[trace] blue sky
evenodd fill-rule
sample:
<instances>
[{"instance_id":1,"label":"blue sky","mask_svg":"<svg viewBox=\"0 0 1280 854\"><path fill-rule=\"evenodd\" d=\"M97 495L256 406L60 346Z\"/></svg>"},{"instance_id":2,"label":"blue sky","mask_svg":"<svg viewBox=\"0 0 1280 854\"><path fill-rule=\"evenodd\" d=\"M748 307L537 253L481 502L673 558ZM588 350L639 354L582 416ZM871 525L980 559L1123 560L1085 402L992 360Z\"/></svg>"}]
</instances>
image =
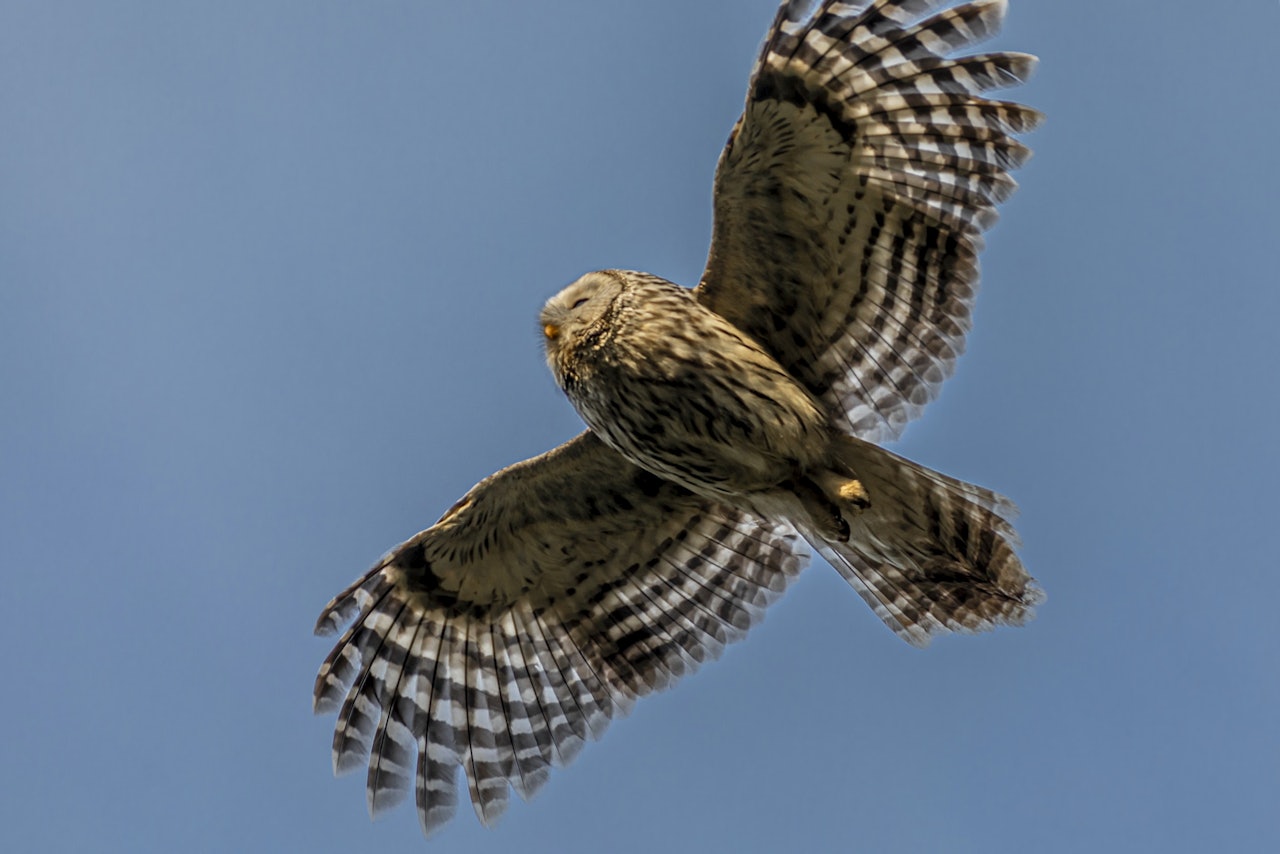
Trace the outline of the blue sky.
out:
<instances>
[{"instance_id":1,"label":"blue sky","mask_svg":"<svg viewBox=\"0 0 1280 854\"><path fill-rule=\"evenodd\" d=\"M319 608L388 548L428 524L481 476L567 439L580 424L544 369L535 318L544 299L589 268L630 266L693 284L706 257L712 171L773 8L772 0L512 3L0 0L0 555L7 742L0 768L0 847L13 851L424 850L411 808L368 822L361 776L331 778L329 718L310 715L310 684L330 642L310 636ZM465 810L432 846L441 851L1194 851L1280 848L1274 809L1280 780L1277 512L1277 289L1280 6L1271 1L1016 0L997 46L1040 54L1040 74L1016 96L1049 114L1021 187L989 239L975 329L955 379L896 449L939 469L1005 491L1022 505L1023 557L1051 597L1029 628L937 642L923 654L896 640L828 567L817 561L750 639L671 691L646 700L490 833Z\"/></svg>"}]
</instances>

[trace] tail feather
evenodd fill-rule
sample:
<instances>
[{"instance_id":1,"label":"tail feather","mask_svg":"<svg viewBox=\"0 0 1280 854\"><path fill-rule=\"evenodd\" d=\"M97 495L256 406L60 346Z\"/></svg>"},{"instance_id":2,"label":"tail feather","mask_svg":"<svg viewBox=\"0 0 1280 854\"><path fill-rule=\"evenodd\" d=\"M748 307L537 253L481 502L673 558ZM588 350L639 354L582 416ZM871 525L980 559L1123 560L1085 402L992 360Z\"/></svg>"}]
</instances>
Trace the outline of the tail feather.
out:
<instances>
[{"instance_id":1,"label":"tail feather","mask_svg":"<svg viewBox=\"0 0 1280 854\"><path fill-rule=\"evenodd\" d=\"M1019 625L1029 620L1045 597L1014 551L1019 542L1011 524L1017 510L1008 499L988 490L950 478L859 439L843 439L842 460L854 469L870 495L871 507L850 521L851 535L846 543L827 539L810 530L803 531L816 550L841 573L888 626L911 645L925 646L936 633L987 631L1000 624Z\"/></svg>"}]
</instances>

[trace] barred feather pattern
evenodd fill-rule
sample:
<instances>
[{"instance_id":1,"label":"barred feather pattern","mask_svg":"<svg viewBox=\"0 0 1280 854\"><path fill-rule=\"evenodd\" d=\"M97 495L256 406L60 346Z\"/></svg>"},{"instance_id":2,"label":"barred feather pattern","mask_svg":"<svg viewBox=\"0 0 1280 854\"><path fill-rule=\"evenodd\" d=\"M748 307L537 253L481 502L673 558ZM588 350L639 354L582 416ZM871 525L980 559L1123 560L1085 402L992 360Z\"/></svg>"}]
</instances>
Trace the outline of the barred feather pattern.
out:
<instances>
[{"instance_id":1,"label":"barred feather pattern","mask_svg":"<svg viewBox=\"0 0 1280 854\"><path fill-rule=\"evenodd\" d=\"M552 767L565 764L640 696L666 687L745 635L807 561L807 552L792 528L708 501L634 467L588 432L555 451L506 469L480 483L436 525L400 546L326 607L315 630L326 635L351 622L318 673L313 694L316 712L339 712L332 749L335 773L367 767L367 797L371 815L397 804L413 789L423 832L430 835L455 813L457 768L463 769L474 810L483 823L492 825L508 806L510 789L527 799L545 783Z\"/></svg>"},{"instance_id":2,"label":"barred feather pattern","mask_svg":"<svg viewBox=\"0 0 1280 854\"><path fill-rule=\"evenodd\" d=\"M951 478L864 441L850 438L844 442L844 460L858 472L860 481L874 498L870 507L851 521L848 542L830 542L808 530L803 532L820 554L850 583L875 613L901 638L916 647L926 647L933 636L950 632L969 633L988 631L999 625L1023 625L1046 597L1016 555L1019 540L1012 524L1018 510L1007 498L989 490Z\"/></svg>"},{"instance_id":3,"label":"barred feather pattern","mask_svg":"<svg viewBox=\"0 0 1280 854\"><path fill-rule=\"evenodd\" d=\"M1026 54L1000 53L948 58L995 33L1006 11L1006 0L978 0L916 20L948 4L937 0L879 0L869 3L824 2L809 16L803 3L784 3L753 71L746 107L727 144L717 171L714 236L708 264L697 293L701 301L764 344L789 371L841 416L848 434L879 442L892 439L935 397L964 346L978 281L980 234L996 220L996 206L1017 187L1008 172L1025 162L1030 151L1011 135L1035 128L1042 116L1028 107L981 97L988 90L1021 82L1031 73L1036 60Z\"/></svg>"}]
</instances>

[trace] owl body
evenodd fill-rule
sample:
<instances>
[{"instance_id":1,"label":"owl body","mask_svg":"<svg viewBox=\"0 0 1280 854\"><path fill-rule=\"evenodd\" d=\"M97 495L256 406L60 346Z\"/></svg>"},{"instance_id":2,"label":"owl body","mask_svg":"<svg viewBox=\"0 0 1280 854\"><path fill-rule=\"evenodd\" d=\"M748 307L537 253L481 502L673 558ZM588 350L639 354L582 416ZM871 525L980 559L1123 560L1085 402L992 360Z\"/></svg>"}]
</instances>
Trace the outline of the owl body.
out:
<instances>
[{"instance_id":1,"label":"owl body","mask_svg":"<svg viewBox=\"0 0 1280 854\"><path fill-rule=\"evenodd\" d=\"M738 497L771 490L825 464L831 452L829 419L813 396L755 341L695 300L690 290L655 276L627 271L608 270L588 274L551 299L543 316L560 332L547 336L548 358L558 382L585 421L605 442L639 467L708 497ZM587 296L601 292L611 299L596 301Z\"/></svg>"},{"instance_id":2,"label":"owl body","mask_svg":"<svg viewBox=\"0 0 1280 854\"><path fill-rule=\"evenodd\" d=\"M440 829L457 807L459 767L478 818L489 825L506 810L511 790L527 799L639 697L670 685L745 635L803 567L810 548L827 561L899 638L922 647L935 635L1023 624L1044 596L1017 556L1012 503L990 490L946 476L880 447L923 411L953 370L971 323L983 233L1016 185L1009 173L1030 155L1015 136L1038 125L1038 112L985 93L1027 79L1036 59L1015 52L959 53L997 31L1007 0L783 0L753 68L743 110L715 170L713 238L703 276L691 291L649 274L610 270L585 275L548 301L540 316L551 373L591 429L543 455L512 465L481 481L435 524L398 546L326 606L316 631L345 630L316 677L315 709L338 712L332 755L338 773L366 766L369 809L376 814L412 792L424 833Z\"/></svg>"}]
</instances>

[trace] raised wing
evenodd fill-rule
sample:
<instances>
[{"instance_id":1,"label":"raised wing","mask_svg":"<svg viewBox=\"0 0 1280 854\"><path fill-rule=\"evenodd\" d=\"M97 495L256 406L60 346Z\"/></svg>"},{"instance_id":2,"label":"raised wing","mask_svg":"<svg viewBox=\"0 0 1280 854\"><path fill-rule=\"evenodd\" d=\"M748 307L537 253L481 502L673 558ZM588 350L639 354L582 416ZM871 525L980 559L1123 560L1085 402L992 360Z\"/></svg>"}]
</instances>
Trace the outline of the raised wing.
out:
<instances>
[{"instance_id":1,"label":"raised wing","mask_svg":"<svg viewBox=\"0 0 1280 854\"><path fill-rule=\"evenodd\" d=\"M980 98L979 92L1024 81L1036 61L1026 54L996 53L949 60L947 55L992 35L1005 14L1006 0L978 0L911 24L947 0L880 0L848 4L827 0L806 20L803 2L782 6L753 72L746 107L722 155L715 182L715 227L707 267L696 293L702 302L756 338L835 412L844 413L850 434L873 441L892 439L935 396L963 348L977 285L981 232L996 220L995 206L1017 186L1008 173L1030 155L1010 134L1034 128L1041 115L1024 106Z\"/></svg>"},{"instance_id":2,"label":"raised wing","mask_svg":"<svg viewBox=\"0 0 1280 854\"><path fill-rule=\"evenodd\" d=\"M794 530L717 505L635 467L587 432L553 451L510 467L479 483L434 526L404 543L324 608L315 631L325 635L352 621L316 677L314 699L316 712L339 711L333 751L335 773L367 764L369 809L373 814L400 801L414 782L422 830L430 834L454 814L456 767L464 768L477 816L490 825L507 807L509 786L526 798L546 781L551 766L565 763L639 696L666 686L744 635L808 558Z\"/></svg>"}]
</instances>

